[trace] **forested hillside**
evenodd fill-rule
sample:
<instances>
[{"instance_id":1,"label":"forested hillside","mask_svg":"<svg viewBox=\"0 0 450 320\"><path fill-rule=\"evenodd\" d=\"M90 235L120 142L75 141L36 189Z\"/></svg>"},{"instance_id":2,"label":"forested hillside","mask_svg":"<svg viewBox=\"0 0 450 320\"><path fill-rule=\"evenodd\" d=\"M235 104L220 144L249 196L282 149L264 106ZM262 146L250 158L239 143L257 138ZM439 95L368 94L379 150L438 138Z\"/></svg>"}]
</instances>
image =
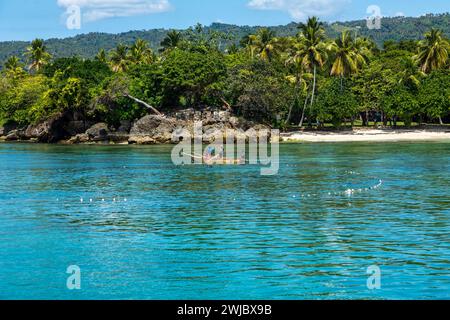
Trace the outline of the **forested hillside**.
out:
<instances>
[{"instance_id":1,"label":"forested hillside","mask_svg":"<svg viewBox=\"0 0 450 320\"><path fill-rule=\"evenodd\" d=\"M356 27L361 27L358 31L360 35L370 37L381 47L385 41L390 40L398 41L412 39L416 40L422 38L424 33L432 27L443 30L445 36L450 36L450 13L437 15L428 15L416 18L406 17L383 18L381 30L369 30L366 26L366 20L325 24L325 30L328 37L335 38L344 30L349 29L356 31ZM76 56L84 58L93 58L101 48L108 51L114 48L120 43L130 45L138 39L146 40L154 50L158 49L161 42L170 30L160 29L153 29L145 31L132 31L119 34L91 33L64 39L50 39L45 43L54 58ZM245 36L249 34L255 34L260 27L240 26L216 23L204 28L204 32L219 32L222 36L218 47L224 51L231 43L238 43ZM9 57L15 55L21 57L30 42L0 42L0 66ZM283 26L269 27L278 36L294 36L298 31L296 22ZM183 30L184 35L190 30Z\"/></svg>"}]
</instances>

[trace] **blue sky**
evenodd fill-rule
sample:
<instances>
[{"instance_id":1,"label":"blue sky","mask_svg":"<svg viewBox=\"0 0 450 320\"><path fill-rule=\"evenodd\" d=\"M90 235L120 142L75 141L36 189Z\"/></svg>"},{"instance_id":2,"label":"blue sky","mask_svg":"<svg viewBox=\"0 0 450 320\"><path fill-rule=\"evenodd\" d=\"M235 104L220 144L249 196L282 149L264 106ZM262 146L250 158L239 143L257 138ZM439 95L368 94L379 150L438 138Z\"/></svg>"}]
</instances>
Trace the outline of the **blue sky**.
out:
<instances>
[{"instance_id":1,"label":"blue sky","mask_svg":"<svg viewBox=\"0 0 450 320\"><path fill-rule=\"evenodd\" d=\"M309 15L318 15L324 20L329 21L361 19L367 16L366 10L368 6L374 4L380 6L382 15L391 16L402 14L408 16L417 16L427 13L440 13L450 11L450 0L398 0L394 1L382 0L0 0L0 41L11 40L30 40L37 37L46 39L56 37L60 38L93 31L114 33L135 30L158 28L185 28L198 22L208 25L213 22L221 22L242 25L277 25L305 19ZM78 6L82 15L81 22L81 29L75 30L69 30L66 26L67 15L65 13L69 7L74 5Z\"/></svg>"}]
</instances>

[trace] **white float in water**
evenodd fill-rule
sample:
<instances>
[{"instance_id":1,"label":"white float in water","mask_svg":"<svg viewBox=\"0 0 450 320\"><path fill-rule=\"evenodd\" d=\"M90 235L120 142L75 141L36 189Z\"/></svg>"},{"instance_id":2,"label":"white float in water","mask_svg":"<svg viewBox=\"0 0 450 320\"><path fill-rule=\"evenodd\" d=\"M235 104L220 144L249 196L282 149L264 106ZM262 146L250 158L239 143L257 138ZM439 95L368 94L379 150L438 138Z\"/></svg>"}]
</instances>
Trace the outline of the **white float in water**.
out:
<instances>
[{"instance_id":1,"label":"white float in water","mask_svg":"<svg viewBox=\"0 0 450 320\"><path fill-rule=\"evenodd\" d=\"M353 189L349 189L345 191L345 193L348 197L349 196L353 195L354 191Z\"/></svg>"}]
</instances>

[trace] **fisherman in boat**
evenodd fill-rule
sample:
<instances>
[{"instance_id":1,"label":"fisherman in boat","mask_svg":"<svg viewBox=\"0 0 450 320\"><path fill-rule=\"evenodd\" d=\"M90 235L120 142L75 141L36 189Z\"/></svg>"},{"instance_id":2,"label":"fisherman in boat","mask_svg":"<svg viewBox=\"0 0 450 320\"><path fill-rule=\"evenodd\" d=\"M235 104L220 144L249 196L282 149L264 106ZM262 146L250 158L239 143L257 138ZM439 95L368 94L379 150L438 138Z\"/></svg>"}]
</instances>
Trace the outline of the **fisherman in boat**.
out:
<instances>
[{"instance_id":1,"label":"fisherman in boat","mask_svg":"<svg viewBox=\"0 0 450 320\"><path fill-rule=\"evenodd\" d=\"M210 162L213 157L213 156L215 149L214 147L210 146L208 146L205 151L204 156L204 161L206 162Z\"/></svg>"},{"instance_id":2,"label":"fisherman in boat","mask_svg":"<svg viewBox=\"0 0 450 320\"><path fill-rule=\"evenodd\" d=\"M207 165L226 164L235 165L242 164L246 164L245 156L244 152L239 159L229 158L224 158L224 149L222 146L216 147L212 146L208 146L204 151L203 155L190 155L194 163L196 159L201 159L203 163ZM188 153L184 155L189 155Z\"/></svg>"},{"instance_id":3,"label":"fisherman in boat","mask_svg":"<svg viewBox=\"0 0 450 320\"><path fill-rule=\"evenodd\" d=\"M210 146L205 150L204 159L205 163L208 164L216 163L220 163L223 159L224 152L223 147L218 147L219 151L217 151L215 147Z\"/></svg>"}]
</instances>

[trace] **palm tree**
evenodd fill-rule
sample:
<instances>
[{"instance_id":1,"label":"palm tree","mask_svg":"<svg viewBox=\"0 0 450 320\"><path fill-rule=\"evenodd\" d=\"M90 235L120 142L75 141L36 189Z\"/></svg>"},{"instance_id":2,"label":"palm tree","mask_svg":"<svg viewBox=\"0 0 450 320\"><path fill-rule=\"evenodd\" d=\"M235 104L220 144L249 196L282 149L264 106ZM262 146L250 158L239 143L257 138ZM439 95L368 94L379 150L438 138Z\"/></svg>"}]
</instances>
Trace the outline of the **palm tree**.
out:
<instances>
[{"instance_id":1,"label":"palm tree","mask_svg":"<svg viewBox=\"0 0 450 320\"><path fill-rule=\"evenodd\" d=\"M110 61L111 67L114 72L125 72L128 66L128 48L126 45L120 44L118 45L117 45L116 49L111 51L110 56Z\"/></svg>"},{"instance_id":2,"label":"palm tree","mask_svg":"<svg viewBox=\"0 0 450 320\"><path fill-rule=\"evenodd\" d=\"M256 56L263 60L267 61L271 61L277 53L278 45L278 40L275 36L274 32L267 28L260 28L256 34L243 37L241 41L240 40L241 45L246 47L252 59Z\"/></svg>"},{"instance_id":3,"label":"palm tree","mask_svg":"<svg viewBox=\"0 0 450 320\"><path fill-rule=\"evenodd\" d=\"M362 67L368 63L369 59L373 54L373 51L377 49L375 42L371 39L364 37L357 37L354 42L354 46L355 58L358 70L362 69Z\"/></svg>"},{"instance_id":4,"label":"palm tree","mask_svg":"<svg viewBox=\"0 0 450 320\"><path fill-rule=\"evenodd\" d=\"M150 64L154 61L154 57L153 52L150 48L148 42L142 39L137 39L133 45L131 47L129 51L129 56L128 56L130 61L135 64Z\"/></svg>"},{"instance_id":5,"label":"palm tree","mask_svg":"<svg viewBox=\"0 0 450 320\"><path fill-rule=\"evenodd\" d=\"M305 54L303 50L303 46L295 39L292 39L292 44L287 50L287 54L286 65L291 65L294 69L294 76L289 77L289 80L295 84L297 98L294 100L297 101L300 92L307 92L308 88L308 80L313 77L311 74L306 72L305 68L304 61ZM301 120L301 124L303 124L307 104L308 100L308 94L306 94L305 103L302 112ZM295 102L291 106L286 120L286 124L288 124L290 120L292 114L292 110Z\"/></svg>"},{"instance_id":6,"label":"palm tree","mask_svg":"<svg viewBox=\"0 0 450 320\"><path fill-rule=\"evenodd\" d=\"M449 55L449 45L447 41L444 37L442 31L437 29L432 28L431 31L425 34L425 39L420 42L419 41L418 54L413 58L420 67L421 71L427 74L434 70L442 68L446 65Z\"/></svg>"},{"instance_id":7,"label":"palm tree","mask_svg":"<svg viewBox=\"0 0 450 320\"><path fill-rule=\"evenodd\" d=\"M257 45L258 39L256 35L252 35L250 34L245 36L241 39L240 44L242 47L246 48L249 53L251 58L253 59L255 57L258 46Z\"/></svg>"},{"instance_id":8,"label":"palm tree","mask_svg":"<svg viewBox=\"0 0 450 320\"><path fill-rule=\"evenodd\" d=\"M107 62L107 57L106 52L103 48L101 49L100 49L95 58L98 61L105 63Z\"/></svg>"},{"instance_id":9,"label":"palm tree","mask_svg":"<svg viewBox=\"0 0 450 320\"><path fill-rule=\"evenodd\" d=\"M339 76L341 79L341 92L343 88L343 81L344 77L348 76L354 73L358 70L358 59L355 48L354 43L349 31L344 31L339 38L338 38L329 46L329 50L333 53L334 61L332 65L330 74L333 76Z\"/></svg>"},{"instance_id":10,"label":"palm tree","mask_svg":"<svg viewBox=\"0 0 450 320\"><path fill-rule=\"evenodd\" d=\"M171 31L167 33L166 37L162 40L160 44L162 48L161 47L160 52L162 52L176 48L180 45L182 40L182 36L180 32L178 32L175 30L171 30Z\"/></svg>"},{"instance_id":11,"label":"palm tree","mask_svg":"<svg viewBox=\"0 0 450 320\"><path fill-rule=\"evenodd\" d=\"M408 88L408 90L417 93L420 88L422 81L427 75L423 71L418 68L416 62L411 58L404 60L404 63L401 67L402 71L397 74L398 83ZM422 121L422 116L423 115L419 114L419 125ZM441 124L443 124L442 118L439 116L438 118Z\"/></svg>"},{"instance_id":12,"label":"palm tree","mask_svg":"<svg viewBox=\"0 0 450 320\"><path fill-rule=\"evenodd\" d=\"M19 68L22 68L22 64L20 62L19 58L16 56L10 56L5 62L4 66L7 71L14 71Z\"/></svg>"},{"instance_id":13,"label":"palm tree","mask_svg":"<svg viewBox=\"0 0 450 320\"><path fill-rule=\"evenodd\" d=\"M273 56L275 52L275 44L276 40L274 32L267 28L263 28L258 31L257 35L257 45L259 53L258 54L261 59L267 61L271 61Z\"/></svg>"},{"instance_id":14,"label":"palm tree","mask_svg":"<svg viewBox=\"0 0 450 320\"><path fill-rule=\"evenodd\" d=\"M47 64L51 57L50 53L47 52L47 49L44 43L44 40L40 39L35 39L27 49L26 56L28 56L28 61L30 62L29 69L30 71L34 71L39 72L45 64Z\"/></svg>"},{"instance_id":15,"label":"palm tree","mask_svg":"<svg viewBox=\"0 0 450 320\"><path fill-rule=\"evenodd\" d=\"M265 61L272 61L273 57L277 54L278 44L278 40L275 36L275 33L271 30L267 28L262 28L258 30L257 35L250 35L248 39L249 41L250 50L252 57L257 56L261 59Z\"/></svg>"},{"instance_id":16,"label":"palm tree","mask_svg":"<svg viewBox=\"0 0 450 320\"><path fill-rule=\"evenodd\" d=\"M419 89L421 83L421 79L422 79L427 76L426 75L422 70L418 69L413 59L407 59L399 75L400 79L398 83L406 85L409 89L415 90Z\"/></svg>"},{"instance_id":17,"label":"palm tree","mask_svg":"<svg viewBox=\"0 0 450 320\"><path fill-rule=\"evenodd\" d=\"M300 35L300 42L299 52L301 52L303 66L309 71L313 70L313 81L310 105L310 112L312 111L315 95L316 87L317 67L321 68L324 64L326 59L326 52L324 46L325 32L322 24L317 17L312 17L308 19L307 24L299 23ZM299 127L303 126L303 118L299 125Z\"/></svg>"}]
</instances>

